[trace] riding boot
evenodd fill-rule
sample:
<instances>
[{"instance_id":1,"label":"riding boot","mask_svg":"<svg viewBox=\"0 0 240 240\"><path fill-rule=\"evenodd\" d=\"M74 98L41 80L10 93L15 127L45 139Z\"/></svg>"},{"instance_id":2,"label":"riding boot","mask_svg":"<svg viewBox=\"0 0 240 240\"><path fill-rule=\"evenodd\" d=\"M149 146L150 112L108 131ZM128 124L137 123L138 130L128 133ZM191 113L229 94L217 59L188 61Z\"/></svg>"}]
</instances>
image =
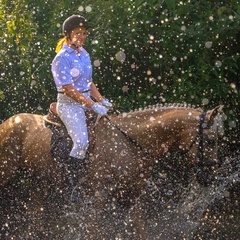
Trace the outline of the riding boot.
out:
<instances>
[{"instance_id":1,"label":"riding boot","mask_svg":"<svg viewBox=\"0 0 240 240\"><path fill-rule=\"evenodd\" d=\"M199 183L204 186L209 186L212 182L214 179L213 170L208 166L202 165L200 166L199 166L196 174L196 178Z\"/></svg>"},{"instance_id":2,"label":"riding boot","mask_svg":"<svg viewBox=\"0 0 240 240\"><path fill-rule=\"evenodd\" d=\"M72 202L78 202L78 201L80 197L80 191L79 180L80 176L84 173L84 159L79 159L72 157L69 156L69 158L66 162L67 174L66 178L69 185L68 189L69 189L71 194L70 198Z\"/></svg>"}]
</instances>

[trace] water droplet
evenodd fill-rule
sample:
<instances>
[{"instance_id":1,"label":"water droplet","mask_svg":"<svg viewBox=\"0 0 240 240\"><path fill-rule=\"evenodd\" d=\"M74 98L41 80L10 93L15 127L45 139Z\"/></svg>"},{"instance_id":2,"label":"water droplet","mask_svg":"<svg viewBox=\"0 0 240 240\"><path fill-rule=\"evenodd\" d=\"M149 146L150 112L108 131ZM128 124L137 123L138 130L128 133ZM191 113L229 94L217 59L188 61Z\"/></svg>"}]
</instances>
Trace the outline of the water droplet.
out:
<instances>
[{"instance_id":1,"label":"water droplet","mask_svg":"<svg viewBox=\"0 0 240 240\"><path fill-rule=\"evenodd\" d=\"M125 86L122 87L122 91L124 92L128 92L129 88L126 84Z\"/></svg>"},{"instance_id":2,"label":"water droplet","mask_svg":"<svg viewBox=\"0 0 240 240\"><path fill-rule=\"evenodd\" d=\"M182 31L186 31L186 26L182 26L181 29Z\"/></svg>"},{"instance_id":3,"label":"water droplet","mask_svg":"<svg viewBox=\"0 0 240 240\"><path fill-rule=\"evenodd\" d=\"M126 56L126 54L124 52L120 51L116 54L116 59L121 62L123 62L125 60Z\"/></svg>"},{"instance_id":4,"label":"water droplet","mask_svg":"<svg viewBox=\"0 0 240 240\"><path fill-rule=\"evenodd\" d=\"M203 98L205 99L202 99L202 103L205 105L206 105L210 102L209 101L207 98Z\"/></svg>"},{"instance_id":5,"label":"water droplet","mask_svg":"<svg viewBox=\"0 0 240 240\"><path fill-rule=\"evenodd\" d=\"M32 80L31 82L31 86L37 85L35 84L37 83L36 80Z\"/></svg>"},{"instance_id":6,"label":"water droplet","mask_svg":"<svg viewBox=\"0 0 240 240\"><path fill-rule=\"evenodd\" d=\"M212 41L207 41L205 44L206 49L207 48L211 48L212 46Z\"/></svg>"},{"instance_id":7,"label":"water droplet","mask_svg":"<svg viewBox=\"0 0 240 240\"><path fill-rule=\"evenodd\" d=\"M38 110L40 111L44 109L40 106L38 106L37 109Z\"/></svg>"},{"instance_id":8,"label":"water droplet","mask_svg":"<svg viewBox=\"0 0 240 240\"><path fill-rule=\"evenodd\" d=\"M236 122L234 121L230 121L229 123L229 127L232 128L236 127Z\"/></svg>"},{"instance_id":9,"label":"water droplet","mask_svg":"<svg viewBox=\"0 0 240 240\"><path fill-rule=\"evenodd\" d=\"M98 44L98 40L92 40L92 44Z\"/></svg>"},{"instance_id":10,"label":"water droplet","mask_svg":"<svg viewBox=\"0 0 240 240\"><path fill-rule=\"evenodd\" d=\"M70 71L71 76L74 77L80 76L78 75L80 74L79 69L74 67L74 69L73 67Z\"/></svg>"},{"instance_id":11,"label":"water droplet","mask_svg":"<svg viewBox=\"0 0 240 240\"><path fill-rule=\"evenodd\" d=\"M35 63L39 62L38 61L38 58L34 58L33 61Z\"/></svg>"},{"instance_id":12,"label":"water droplet","mask_svg":"<svg viewBox=\"0 0 240 240\"><path fill-rule=\"evenodd\" d=\"M87 6L85 10L87 11L85 12L91 12L92 10L91 6Z\"/></svg>"},{"instance_id":13,"label":"water droplet","mask_svg":"<svg viewBox=\"0 0 240 240\"><path fill-rule=\"evenodd\" d=\"M154 36L152 35L149 36L150 40L154 40Z\"/></svg>"},{"instance_id":14,"label":"water droplet","mask_svg":"<svg viewBox=\"0 0 240 240\"><path fill-rule=\"evenodd\" d=\"M84 11L84 7L83 6L79 6L78 10L81 12Z\"/></svg>"},{"instance_id":15,"label":"water droplet","mask_svg":"<svg viewBox=\"0 0 240 240\"><path fill-rule=\"evenodd\" d=\"M222 62L219 60L218 59L215 63L216 68L217 67L221 67L222 66Z\"/></svg>"},{"instance_id":16,"label":"water droplet","mask_svg":"<svg viewBox=\"0 0 240 240\"><path fill-rule=\"evenodd\" d=\"M93 64L95 67L99 67L101 63L100 64L100 60L95 60L93 63Z\"/></svg>"},{"instance_id":17,"label":"water droplet","mask_svg":"<svg viewBox=\"0 0 240 240\"><path fill-rule=\"evenodd\" d=\"M148 70L147 73L147 75L151 75L151 70Z\"/></svg>"}]
</instances>

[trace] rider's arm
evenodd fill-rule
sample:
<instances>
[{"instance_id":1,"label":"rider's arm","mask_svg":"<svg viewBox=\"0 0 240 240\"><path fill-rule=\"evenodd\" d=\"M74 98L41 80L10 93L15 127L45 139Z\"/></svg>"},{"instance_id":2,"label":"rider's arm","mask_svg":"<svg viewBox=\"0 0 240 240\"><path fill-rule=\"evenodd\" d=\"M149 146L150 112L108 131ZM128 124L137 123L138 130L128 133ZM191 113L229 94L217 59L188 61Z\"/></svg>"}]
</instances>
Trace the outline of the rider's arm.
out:
<instances>
[{"instance_id":1,"label":"rider's arm","mask_svg":"<svg viewBox=\"0 0 240 240\"><path fill-rule=\"evenodd\" d=\"M93 108L92 107L94 103L94 102L86 98L78 91L71 85L73 84L69 84L62 86L62 90L63 89L65 94L70 97L75 101L89 108Z\"/></svg>"},{"instance_id":2,"label":"rider's arm","mask_svg":"<svg viewBox=\"0 0 240 240\"><path fill-rule=\"evenodd\" d=\"M104 99L102 95L100 93L95 84L92 82L91 85L90 93L93 98L98 102L102 102L103 98Z\"/></svg>"}]
</instances>

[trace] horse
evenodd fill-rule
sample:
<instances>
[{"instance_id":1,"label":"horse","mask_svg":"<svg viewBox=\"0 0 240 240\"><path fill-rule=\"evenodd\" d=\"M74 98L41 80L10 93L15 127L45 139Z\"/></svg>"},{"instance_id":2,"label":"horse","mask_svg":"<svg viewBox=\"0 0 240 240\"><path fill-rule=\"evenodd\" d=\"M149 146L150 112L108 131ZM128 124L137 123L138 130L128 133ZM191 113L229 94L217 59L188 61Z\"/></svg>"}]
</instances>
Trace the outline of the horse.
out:
<instances>
[{"instance_id":1,"label":"horse","mask_svg":"<svg viewBox=\"0 0 240 240\"><path fill-rule=\"evenodd\" d=\"M154 165L169 152L180 151L186 156L186 162L191 166L207 166L210 162L218 163L218 140L219 134L223 134L223 124L221 114L223 106L219 106L207 111L187 105L175 104L156 105L116 115L112 114L99 118L94 128L95 140L94 146L89 157L87 168L84 172L84 183L81 182L88 195L94 199L92 203L98 213L90 216L91 223L86 233L88 239L97 239L105 234L98 216L106 210L106 206L110 202L122 201L128 206L132 206L145 188L147 179L151 176L151 171ZM27 168L44 179L50 179L57 182L62 178L58 166L58 162L54 161L51 153L50 144L52 133L45 123L44 116L30 113L21 113L11 117L0 125L0 186L4 186L11 179L18 168ZM137 235L137 239L146 239L142 225L141 211L138 210L133 225Z\"/></svg>"}]
</instances>

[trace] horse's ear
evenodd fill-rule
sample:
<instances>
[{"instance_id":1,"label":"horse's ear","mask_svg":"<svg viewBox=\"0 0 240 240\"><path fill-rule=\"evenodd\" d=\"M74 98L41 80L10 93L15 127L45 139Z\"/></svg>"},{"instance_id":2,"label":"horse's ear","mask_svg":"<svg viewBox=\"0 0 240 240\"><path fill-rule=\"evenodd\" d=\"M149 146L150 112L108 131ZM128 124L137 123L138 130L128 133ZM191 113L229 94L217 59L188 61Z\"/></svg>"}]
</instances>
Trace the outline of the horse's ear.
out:
<instances>
[{"instance_id":1,"label":"horse's ear","mask_svg":"<svg viewBox=\"0 0 240 240\"><path fill-rule=\"evenodd\" d=\"M211 110L207 111L206 115L207 121L208 119L208 124L209 126L213 125L215 117L221 112L222 112L222 110L224 106L225 105L220 105Z\"/></svg>"}]
</instances>

